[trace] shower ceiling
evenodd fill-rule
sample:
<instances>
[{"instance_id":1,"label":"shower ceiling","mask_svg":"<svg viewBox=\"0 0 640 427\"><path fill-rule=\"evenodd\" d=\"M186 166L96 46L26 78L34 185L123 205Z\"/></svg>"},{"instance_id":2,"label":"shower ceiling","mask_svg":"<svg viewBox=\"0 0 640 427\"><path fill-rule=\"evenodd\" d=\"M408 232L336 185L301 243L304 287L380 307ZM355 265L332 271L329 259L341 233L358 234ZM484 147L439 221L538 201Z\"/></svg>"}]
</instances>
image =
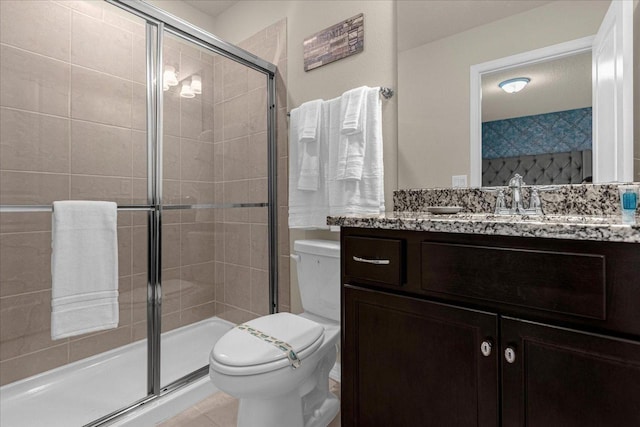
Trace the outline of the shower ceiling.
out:
<instances>
[{"instance_id":1,"label":"shower ceiling","mask_svg":"<svg viewBox=\"0 0 640 427\"><path fill-rule=\"evenodd\" d=\"M225 11L232 6L237 3L238 0L227 0L213 1L191 0L184 0L184 2L197 9L203 12L212 17L216 17Z\"/></svg>"}]
</instances>

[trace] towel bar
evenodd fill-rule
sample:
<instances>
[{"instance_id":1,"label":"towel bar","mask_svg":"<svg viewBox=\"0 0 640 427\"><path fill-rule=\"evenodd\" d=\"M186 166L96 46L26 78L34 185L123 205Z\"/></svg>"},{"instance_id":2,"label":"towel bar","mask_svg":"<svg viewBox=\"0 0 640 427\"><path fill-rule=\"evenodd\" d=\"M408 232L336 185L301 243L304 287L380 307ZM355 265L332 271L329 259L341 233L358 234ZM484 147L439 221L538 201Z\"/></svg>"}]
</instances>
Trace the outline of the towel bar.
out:
<instances>
[{"instance_id":1,"label":"towel bar","mask_svg":"<svg viewBox=\"0 0 640 427\"><path fill-rule=\"evenodd\" d=\"M384 87L380 87L380 95L386 99L390 99L394 94L395 93L393 89L392 88ZM290 117L290 112L287 112L287 117Z\"/></svg>"}]
</instances>

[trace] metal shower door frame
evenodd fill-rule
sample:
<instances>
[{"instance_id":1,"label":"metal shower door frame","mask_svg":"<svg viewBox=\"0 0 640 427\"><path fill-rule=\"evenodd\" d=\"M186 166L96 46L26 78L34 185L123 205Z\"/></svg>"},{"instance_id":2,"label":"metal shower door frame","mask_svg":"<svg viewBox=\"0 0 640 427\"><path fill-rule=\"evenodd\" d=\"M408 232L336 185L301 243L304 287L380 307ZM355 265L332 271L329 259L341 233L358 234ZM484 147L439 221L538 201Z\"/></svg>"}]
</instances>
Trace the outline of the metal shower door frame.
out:
<instances>
[{"instance_id":1,"label":"metal shower door frame","mask_svg":"<svg viewBox=\"0 0 640 427\"><path fill-rule=\"evenodd\" d=\"M147 111L147 205L138 207L148 212L147 329L147 396L128 407L107 415L86 425L90 427L104 425L194 381L208 374L208 366L203 367L163 387L161 383L160 361L161 353L162 278L161 273L162 212L166 209L257 207L268 207L269 313L277 312L278 301L277 282L278 276L277 235L277 180L276 107L275 76L276 66L254 55L192 25L158 8L140 0L104 0L143 19L146 23ZM233 60L264 74L267 79L267 125L268 203L250 203L164 206L162 201L163 89L160 80L163 74L163 38L165 32L175 35L208 50Z\"/></svg>"}]
</instances>

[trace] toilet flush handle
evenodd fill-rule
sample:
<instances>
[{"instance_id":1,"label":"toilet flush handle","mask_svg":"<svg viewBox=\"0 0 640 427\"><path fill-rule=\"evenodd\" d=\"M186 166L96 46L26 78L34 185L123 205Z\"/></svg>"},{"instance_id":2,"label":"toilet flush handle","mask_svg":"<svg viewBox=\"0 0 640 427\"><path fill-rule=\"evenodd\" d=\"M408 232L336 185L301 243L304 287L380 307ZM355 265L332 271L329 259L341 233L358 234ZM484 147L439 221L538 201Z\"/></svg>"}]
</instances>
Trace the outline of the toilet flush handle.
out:
<instances>
[{"instance_id":1,"label":"toilet flush handle","mask_svg":"<svg viewBox=\"0 0 640 427\"><path fill-rule=\"evenodd\" d=\"M297 262L299 262L301 258L300 255L296 254L290 254L290 258Z\"/></svg>"}]
</instances>

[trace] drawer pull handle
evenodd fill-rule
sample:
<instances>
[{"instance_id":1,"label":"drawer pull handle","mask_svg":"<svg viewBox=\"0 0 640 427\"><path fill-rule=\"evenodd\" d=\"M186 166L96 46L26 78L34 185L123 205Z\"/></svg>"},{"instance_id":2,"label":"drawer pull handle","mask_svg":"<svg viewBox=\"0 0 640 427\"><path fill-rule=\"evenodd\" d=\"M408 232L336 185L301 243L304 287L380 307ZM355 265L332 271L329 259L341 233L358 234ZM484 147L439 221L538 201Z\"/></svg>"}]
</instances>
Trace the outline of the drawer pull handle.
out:
<instances>
[{"instance_id":1,"label":"drawer pull handle","mask_svg":"<svg viewBox=\"0 0 640 427\"><path fill-rule=\"evenodd\" d=\"M353 256L353 260L357 262L359 262L377 265L386 265L390 264L390 261L385 259L367 259L355 256Z\"/></svg>"},{"instance_id":2,"label":"drawer pull handle","mask_svg":"<svg viewBox=\"0 0 640 427\"><path fill-rule=\"evenodd\" d=\"M515 349L512 347L507 347L504 352L505 358L506 361L511 364L515 362L516 356Z\"/></svg>"},{"instance_id":3,"label":"drawer pull handle","mask_svg":"<svg viewBox=\"0 0 640 427\"><path fill-rule=\"evenodd\" d=\"M486 340L482 342L481 347L481 351L484 357L489 357L492 351L492 344L491 340Z\"/></svg>"}]
</instances>

